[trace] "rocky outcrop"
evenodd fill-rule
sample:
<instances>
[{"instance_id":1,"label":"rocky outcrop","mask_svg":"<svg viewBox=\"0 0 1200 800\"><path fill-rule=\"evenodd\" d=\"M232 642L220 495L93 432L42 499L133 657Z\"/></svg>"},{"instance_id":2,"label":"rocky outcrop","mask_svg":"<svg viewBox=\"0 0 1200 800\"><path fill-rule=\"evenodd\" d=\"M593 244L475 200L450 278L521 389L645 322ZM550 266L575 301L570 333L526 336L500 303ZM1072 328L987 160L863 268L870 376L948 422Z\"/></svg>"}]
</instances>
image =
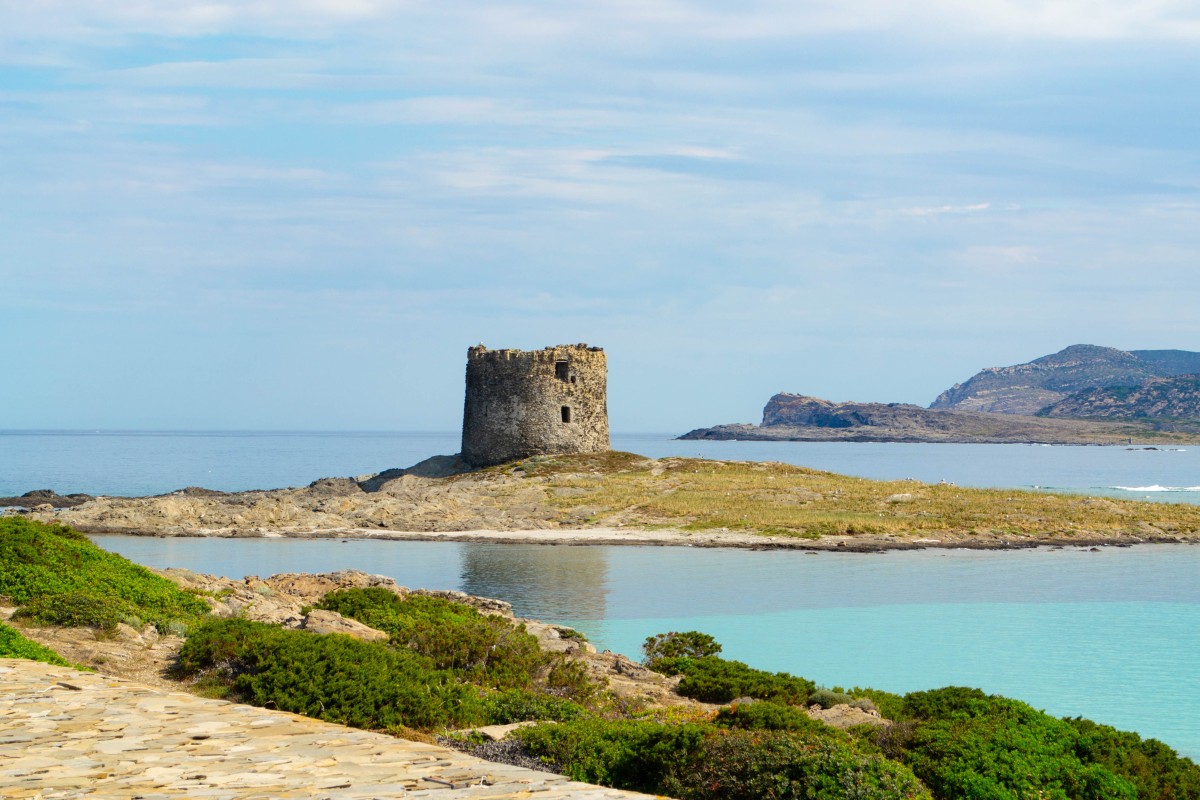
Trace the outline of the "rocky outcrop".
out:
<instances>
[{"instance_id":1,"label":"rocky outcrop","mask_svg":"<svg viewBox=\"0 0 1200 800\"><path fill-rule=\"evenodd\" d=\"M764 409L762 426L786 426L828 428L879 427L901 427L914 424L926 426L938 424L946 419L945 415L931 414L927 410L915 405L901 404L857 403L853 402L837 403L809 396L786 393L780 393L771 397Z\"/></svg>"},{"instance_id":2,"label":"rocky outcrop","mask_svg":"<svg viewBox=\"0 0 1200 800\"><path fill-rule=\"evenodd\" d=\"M1095 388L1078 392L1043 409L1039 414L1043 416L1058 417L1118 419L1159 418L1200 420L1200 375L1193 374L1168 378L1155 378L1138 386Z\"/></svg>"},{"instance_id":3,"label":"rocky outcrop","mask_svg":"<svg viewBox=\"0 0 1200 800\"><path fill-rule=\"evenodd\" d=\"M85 503L94 499L91 495L79 493L60 495L52 490L45 489L27 492L17 497L0 497L0 507L12 507L43 510L47 505L52 509L71 508Z\"/></svg>"},{"instance_id":4,"label":"rocky outcrop","mask_svg":"<svg viewBox=\"0 0 1200 800\"><path fill-rule=\"evenodd\" d=\"M101 497L55 513L49 506L37 510L36 518L65 523L89 532L152 533L162 535L258 536L317 531L406 531L535 530L555 528L577 520L554 507L539 486L502 472L483 472L444 478L421 477L410 470L394 470L362 479L329 478L316 481L308 487L234 493L182 491L146 498Z\"/></svg>"},{"instance_id":5,"label":"rocky outcrop","mask_svg":"<svg viewBox=\"0 0 1200 800\"><path fill-rule=\"evenodd\" d=\"M1200 371L1200 353L1180 350L1156 350L1124 351L1108 347L1080 344L1026 363L1011 366L986 368L965 382L954 386L939 395L931 405L930 409L950 409L1019 415L1033 415L1079 391L1100 387L1136 386L1158 377L1168 377Z\"/></svg>"}]
</instances>

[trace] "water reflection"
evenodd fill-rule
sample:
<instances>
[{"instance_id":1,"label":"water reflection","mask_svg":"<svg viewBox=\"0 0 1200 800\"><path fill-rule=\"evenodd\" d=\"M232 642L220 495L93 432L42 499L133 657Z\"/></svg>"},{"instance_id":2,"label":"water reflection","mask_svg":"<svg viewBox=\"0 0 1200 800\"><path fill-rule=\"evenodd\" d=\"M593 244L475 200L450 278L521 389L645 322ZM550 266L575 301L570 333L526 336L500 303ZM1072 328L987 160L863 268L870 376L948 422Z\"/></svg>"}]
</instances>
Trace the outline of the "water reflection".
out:
<instances>
[{"instance_id":1,"label":"water reflection","mask_svg":"<svg viewBox=\"0 0 1200 800\"><path fill-rule=\"evenodd\" d=\"M608 585L608 551L603 547L521 546L469 543L461 545L461 589L471 595L509 599L518 615L540 619L602 619L606 616Z\"/></svg>"}]
</instances>

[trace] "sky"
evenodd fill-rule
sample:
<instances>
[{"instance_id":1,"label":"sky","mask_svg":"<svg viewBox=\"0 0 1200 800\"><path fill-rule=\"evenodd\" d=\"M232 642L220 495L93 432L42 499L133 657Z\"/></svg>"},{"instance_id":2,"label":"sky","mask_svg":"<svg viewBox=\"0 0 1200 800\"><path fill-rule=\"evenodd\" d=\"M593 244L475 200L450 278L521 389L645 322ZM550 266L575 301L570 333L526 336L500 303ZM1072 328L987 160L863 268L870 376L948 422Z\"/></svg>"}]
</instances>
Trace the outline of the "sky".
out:
<instances>
[{"instance_id":1,"label":"sky","mask_svg":"<svg viewBox=\"0 0 1200 800\"><path fill-rule=\"evenodd\" d=\"M1200 350L1200 92L1200 3L1163 0L837 0L490 2L402 0L124 0L114 3L0 0L0 429L455 430L461 423L466 348L474 344L527 349L582 341L607 350L612 429L673 432L726 422L757 422L770 395L785 391L839 400L927 403L984 367L1021 363L1076 343Z\"/></svg>"}]
</instances>

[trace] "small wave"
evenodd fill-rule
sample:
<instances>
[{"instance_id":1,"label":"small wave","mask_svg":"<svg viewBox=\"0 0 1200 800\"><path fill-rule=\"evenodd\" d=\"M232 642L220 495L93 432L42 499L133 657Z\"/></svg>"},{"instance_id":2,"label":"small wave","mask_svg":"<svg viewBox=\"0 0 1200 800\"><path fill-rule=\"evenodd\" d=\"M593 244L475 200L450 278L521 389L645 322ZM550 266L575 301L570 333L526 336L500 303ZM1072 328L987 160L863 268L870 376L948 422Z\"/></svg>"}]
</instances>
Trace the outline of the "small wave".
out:
<instances>
[{"instance_id":1,"label":"small wave","mask_svg":"<svg viewBox=\"0 0 1200 800\"><path fill-rule=\"evenodd\" d=\"M1186 487L1172 487L1156 485L1136 487L1116 486L1108 488L1116 490L1132 492L1200 492L1200 486Z\"/></svg>"}]
</instances>

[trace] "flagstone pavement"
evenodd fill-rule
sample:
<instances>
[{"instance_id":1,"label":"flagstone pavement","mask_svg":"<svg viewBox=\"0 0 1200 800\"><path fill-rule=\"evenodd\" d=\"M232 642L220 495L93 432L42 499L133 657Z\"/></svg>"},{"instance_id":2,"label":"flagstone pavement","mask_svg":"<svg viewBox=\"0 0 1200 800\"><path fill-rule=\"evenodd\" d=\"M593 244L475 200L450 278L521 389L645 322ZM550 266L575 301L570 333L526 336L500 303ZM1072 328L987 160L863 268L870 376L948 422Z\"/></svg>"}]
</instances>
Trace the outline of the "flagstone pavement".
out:
<instances>
[{"instance_id":1,"label":"flagstone pavement","mask_svg":"<svg viewBox=\"0 0 1200 800\"><path fill-rule=\"evenodd\" d=\"M247 800L251 798L428 798L432 800L478 800L497 798L533 798L537 800L634 800L645 795L572 782L561 776L481 760L446 748L348 728L287 713L155 689L122 679L16 659L0 659L0 798L142 798L149 800L186 797L201 800Z\"/></svg>"}]
</instances>

